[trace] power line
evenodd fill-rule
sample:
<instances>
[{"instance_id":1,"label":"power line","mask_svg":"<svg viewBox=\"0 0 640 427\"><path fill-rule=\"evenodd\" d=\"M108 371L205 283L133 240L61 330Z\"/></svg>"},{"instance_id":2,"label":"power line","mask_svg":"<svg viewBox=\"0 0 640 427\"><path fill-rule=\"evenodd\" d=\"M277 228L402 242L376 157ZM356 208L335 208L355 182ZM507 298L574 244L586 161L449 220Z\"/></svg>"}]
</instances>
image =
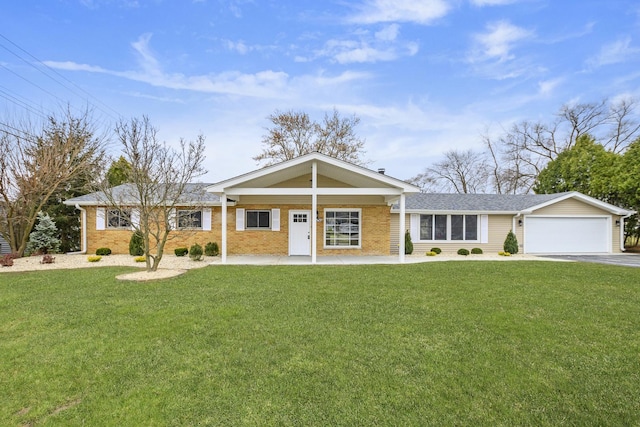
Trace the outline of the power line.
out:
<instances>
[{"instance_id":1,"label":"power line","mask_svg":"<svg viewBox=\"0 0 640 427\"><path fill-rule=\"evenodd\" d=\"M112 118L116 120L121 117L120 113L103 102L96 97L73 82L18 45L0 33L0 38L4 39L16 48L34 60L43 67L52 73L64 80L90 98L96 101L107 109L116 114L116 116L97 105L92 104L98 109ZM24 62L78 97L83 98L83 96L65 84L21 56L17 53L10 49L4 44L0 43L0 46ZM42 90L57 99L62 101L59 97L55 95L9 69L5 66L2 67L6 69L26 81Z\"/></svg>"},{"instance_id":2,"label":"power line","mask_svg":"<svg viewBox=\"0 0 640 427\"><path fill-rule=\"evenodd\" d=\"M4 98L9 101L41 117L42 118L46 118L46 113L40 108L33 105L30 101L16 93L5 87L0 86L0 97Z\"/></svg>"}]
</instances>

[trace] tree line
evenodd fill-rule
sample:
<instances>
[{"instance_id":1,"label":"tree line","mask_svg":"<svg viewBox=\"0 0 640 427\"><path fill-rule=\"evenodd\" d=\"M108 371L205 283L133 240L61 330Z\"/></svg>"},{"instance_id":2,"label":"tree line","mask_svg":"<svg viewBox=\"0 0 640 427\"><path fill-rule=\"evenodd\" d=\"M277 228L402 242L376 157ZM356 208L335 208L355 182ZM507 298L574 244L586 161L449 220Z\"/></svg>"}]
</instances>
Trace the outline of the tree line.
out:
<instances>
[{"instance_id":1,"label":"tree line","mask_svg":"<svg viewBox=\"0 0 640 427\"><path fill-rule=\"evenodd\" d=\"M144 235L148 271L156 270L172 227L169 221L171 213L189 191L192 200L197 190L186 185L205 173L204 162L205 137L199 134L194 141L180 140L177 149L158 139L157 130L147 117L123 120L116 124L112 133L100 133L89 110L75 115L68 109L36 125L28 121L0 124L0 219L0 234L20 257L24 254L40 212L48 213L59 229L60 251L67 252L80 250L80 225L75 207L62 205L63 200L101 190L109 205L124 209L131 199L142 201L134 227ZM526 121L517 123L497 137L482 134L483 150L449 150L440 160L408 180L426 191L440 192L512 194L561 192L574 190L623 207L640 210L640 126L634 101L625 99L614 102L581 103L562 106L549 123ZM360 121L356 115L344 117L335 109L320 121L314 121L303 111L277 111L268 117L271 124L262 139L262 152L252 158L266 166L315 151L359 165L366 165L365 140L357 136L356 128ZM119 142L121 154L116 160L107 156L107 145L114 139ZM637 219L628 222L628 235L638 239ZM126 181L129 194L114 194L111 189Z\"/></svg>"}]
</instances>

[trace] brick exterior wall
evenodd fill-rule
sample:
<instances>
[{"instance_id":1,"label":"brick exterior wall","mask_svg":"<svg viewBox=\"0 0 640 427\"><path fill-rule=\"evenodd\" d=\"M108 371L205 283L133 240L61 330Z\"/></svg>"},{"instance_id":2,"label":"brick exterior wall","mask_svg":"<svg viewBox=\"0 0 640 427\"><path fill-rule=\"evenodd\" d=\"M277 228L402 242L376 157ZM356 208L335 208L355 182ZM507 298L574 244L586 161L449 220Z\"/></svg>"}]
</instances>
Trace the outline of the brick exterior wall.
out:
<instances>
[{"instance_id":1,"label":"brick exterior wall","mask_svg":"<svg viewBox=\"0 0 640 427\"><path fill-rule=\"evenodd\" d=\"M87 254L94 254L97 248L103 247L107 247L111 249L113 254L129 254L129 243L134 230L128 229L114 229L96 230L96 207L87 207ZM221 240L221 222L220 207L212 207L212 227L211 231L178 230L170 232L169 236L164 249L165 253L173 254L174 249L181 247L189 247L195 243L199 244L203 247L209 242L217 242L220 246Z\"/></svg>"},{"instance_id":2,"label":"brick exterior wall","mask_svg":"<svg viewBox=\"0 0 640 427\"><path fill-rule=\"evenodd\" d=\"M243 205L236 207L248 210L269 210L275 208L280 208L280 231L260 230L236 230L236 218L234 206L228 209L227 245L227 254L232 255L244 255L248 254L263 255L288 255L289 247L289 210L311 210L311 205ZM390 237L390 210L389 206L318 205L318 211L322 214L325 208L358 208L362 210L361 223L361 248L355 249L324 249L324 222L312 222L316 224L317 238L317 252L318 256L327 255L389 255Z\"/></svg>"},{"instance_id":3,"label":"brick exterior wall","mask_svg":"<svg viewBox=\"0 0 640 427\"><path fill-rule=\"evenodd\" d=\"M280 208L280 231L262 230L250 230L236 231L236 207L229 207L227 213L227 255L288 255L289 247L289 210L311 210L310 205L242 205L237 207L249 210L253 209L268 210L275 208ZM325 208L361 208L361 249L324 249L324 222L315 222L317 233L317 255L390 255L390 207L383 205L360 206L348 205L318 205L318 211L323 213ZM114 229L96 230L96 207L87 207L87 254L93 254L99 247L109 247L113 254L128 254L130 239L133 231L129 229ZM176 247L190 247L194 242L204 246L208 242L216 242L221 246L221 207L212 207L212 231L172 231L165 247L165 253L172 253Z\"/></svg>"}]
</instances>

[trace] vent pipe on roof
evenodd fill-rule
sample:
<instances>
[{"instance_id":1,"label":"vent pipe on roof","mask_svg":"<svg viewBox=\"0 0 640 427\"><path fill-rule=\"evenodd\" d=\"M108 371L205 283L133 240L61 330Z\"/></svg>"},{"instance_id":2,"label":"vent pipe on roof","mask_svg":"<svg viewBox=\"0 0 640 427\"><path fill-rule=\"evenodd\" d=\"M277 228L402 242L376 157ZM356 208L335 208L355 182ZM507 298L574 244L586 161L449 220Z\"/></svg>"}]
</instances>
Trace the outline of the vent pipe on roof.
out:
<instances>
[{"instance_id":1,"label":"vent pipe on roof","mask_svg":"<svg viewBox=\"0 0 640 427\"><path fill-rule=\"evenodd\" d=\"M379 168L378 170L378 174L379 173L384 175L386 170L384 169L386 168Z\"/></svg>"}]
</instances>

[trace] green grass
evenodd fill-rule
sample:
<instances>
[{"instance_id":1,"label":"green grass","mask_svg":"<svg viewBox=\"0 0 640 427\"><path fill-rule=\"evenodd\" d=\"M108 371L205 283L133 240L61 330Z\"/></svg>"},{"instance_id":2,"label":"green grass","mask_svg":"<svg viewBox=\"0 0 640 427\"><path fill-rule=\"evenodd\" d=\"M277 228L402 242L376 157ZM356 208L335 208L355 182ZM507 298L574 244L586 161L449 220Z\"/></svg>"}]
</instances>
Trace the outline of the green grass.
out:
<instances>
[{"instance_id":1,"label":"green grass","mask_svg":"<svg viewBox=\"0 0 640 427\"><path fill-rule=\"evenodd\" d=\"M541 262L477 262L469 261L386 266L217 266L193 270L177 278L149 283L118 282L115 275L132 269L105 268L24 273L0 274L0 425L249 425L492 425L638 425L640 421L640 270L603 265Z\"/></svg>"}]
</instances>

